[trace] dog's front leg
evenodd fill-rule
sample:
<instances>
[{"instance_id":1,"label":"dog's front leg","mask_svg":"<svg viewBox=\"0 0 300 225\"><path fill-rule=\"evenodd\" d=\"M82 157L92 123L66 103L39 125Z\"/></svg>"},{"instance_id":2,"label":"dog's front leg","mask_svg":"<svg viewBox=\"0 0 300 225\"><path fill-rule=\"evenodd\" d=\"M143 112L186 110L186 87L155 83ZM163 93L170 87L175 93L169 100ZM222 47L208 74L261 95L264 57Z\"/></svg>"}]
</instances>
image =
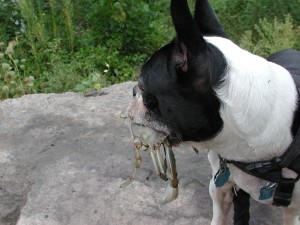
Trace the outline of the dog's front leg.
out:
<instances>
[{"instance_id":1,"label":"dog's front leg","mask_svg":"<svg viewBox=\"0 0 300 225\"><path fill-rule=\"evenodd\" d=\"M286 225L300 225L299 219L300 209L288 208L283 208L283 224Z\"/></svg>"},{"instance_id":2,"label":"dog's front leg","mask_svg":"<svg viewBox=\"0 0 300 225\"><path fill-rule=\"evenodd\" d=\"M233 184L230 182L228 182L221 187L217 188L214 181L214 176L217 172L219 169L220 164L218 156L216 153L210 150L208 153L208 158L212 168L212 178L210 182L209 190L213 203L213 216L212 220L211 225L225 225L226 223L227 216L231 207L233 199L233 195L232 190Z\"/></svg>"},{"instance_id":3,"label":"dog's front leg","mask_svg":"<svg viewBox=\"0 0 300 225\"><path fill-rule=\"evenodd\" d=\"M212 220L211 225L226 225L227 216L231 207L233 198L232 188L232 184L230 183L225 184L223 187L219 188L215 187L214 179L211 179L209 188L211 199L212 197L213 205L213 216Z\"/></svg>"}]
</instances>

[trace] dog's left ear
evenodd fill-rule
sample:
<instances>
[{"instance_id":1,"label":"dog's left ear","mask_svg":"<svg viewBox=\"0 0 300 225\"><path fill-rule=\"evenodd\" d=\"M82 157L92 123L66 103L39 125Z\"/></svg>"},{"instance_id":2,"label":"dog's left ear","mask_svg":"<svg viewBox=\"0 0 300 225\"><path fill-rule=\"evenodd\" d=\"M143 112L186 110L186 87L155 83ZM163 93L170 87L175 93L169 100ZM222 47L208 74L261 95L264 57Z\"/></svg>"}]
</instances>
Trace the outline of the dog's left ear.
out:
<instances>
[{"instance_id":1,"label":"dog's left ear","mask_svg":"<svg viewBox=\"0 0 300 225\"><path fill-rule=\"evenodd\" d=\"M222 25L221 24L214 11L207 0L197 0L196 3L195 8L194 19L202 34L208 36L216 36L220 37L227 38L227 35L226 35Z\"/></svg>"},{"instance_id":2,"label":"dog's left ear","mask_svg":"<svg viewBox=\"0 0 300 225\"><path fill-rule=\"evenodd\" d=\"M176 68L177 68L176 73L177 79L184 81L190 80L194 83L201 84L201 87L205 88L209 82L210 77L209 72L207 50L208 52L208 46L199 28L195 22L193 17L189 9L188 4L186 0L171 0L171 14L173 22L177 35L175 41L175 47L172 53L172 62L176 61L175 62Z\"/></svg>"}]
</instances>

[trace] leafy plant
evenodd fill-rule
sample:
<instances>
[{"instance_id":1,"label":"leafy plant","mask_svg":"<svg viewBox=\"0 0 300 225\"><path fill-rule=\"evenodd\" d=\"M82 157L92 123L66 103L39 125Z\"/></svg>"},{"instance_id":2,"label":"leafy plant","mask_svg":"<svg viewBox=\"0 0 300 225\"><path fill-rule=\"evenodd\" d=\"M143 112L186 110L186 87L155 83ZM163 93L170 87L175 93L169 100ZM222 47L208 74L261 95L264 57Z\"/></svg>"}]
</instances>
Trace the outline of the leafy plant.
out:
<instances>
[{"instance_id":1,"label":"leafy plant","mask_svg":"<svg viewBox=\"0 0 300 225\"><path fill-rule=\"evenodd\" d=\"M253 31L246 31L242 36L240 43L241 47L242 47L256 54L266 57L275 52L285 49L290 48L294 48L299 40L300 31L300 27L293 25L293 21L290 15L288 15L283 22L279 22L277 18L270 22L265 18L260 20L258 24L255 27Z\"/></svg>"},{"instance_id":2,"label":"leafy plant","mask_svg":"<svg viewBox=\"0 0 300 225\"><path fill-rule=\"evenodd\" d=\"M224 26L225 30L231 39L232 39L237 43L240 39L240 34L247 30L254 30L256 24L258 24L261 19L265 18L269 21L273 21L276 16L278 22L284 22L285 18L288 13L290 14L293 20L295 25L300 25L300 13L299 15L300 7L299 0L284 1L280 0L216 0L212 0L213 5L215 10L221 21Z\"/></svg>"},{"instance_id":3,"label":"leafy plant","mask_svg":"<svg viewBox=\"0 0 300 225\"><path fill-rule=\"evenodd\" d=\"M169 0L156 1L144 0L75 0L18 0L14 1L0 0L0 46L0 98L15 97L29 93L41 93L73 91L84 91L92 89L98 89L108 85L138 78L140 65L158 48L174 37L174 31L169 13ZM230 38L252 52L265 56L282 48L293 47L300 49L299 29L300 23L300 5L298 0L287 1L275 0L210 0ZM17 40L14 45L12 54L5 53L11 40ZM193 12L194 0L187 0ZM290 13L289 17L285 16Z\"/></svg>"},{"instance_id":4,"label":"leafy plant","mask_svg":"<svg viewBox=\"0 0 300 225\"><path fill-rule=\"evenodd\" d=\"M15 1L0 0L0 41L7 43L12 40L16 37L16 35L20 34L22 29L22 23L20 13L17 6Z\"/></svg>"},{"instance_id":5,"label":"leafy plant","mask_svg":"<svg viewBox=\"0 0 300 225\"><path fill-rule=\"evenodd\" d=\"M122 55L126 55L136 53L149 53L154 50L157 46L161 44L161 35L158 35L159 31L155 28L153 23L158 17L163 9L164 10L169 2L165 1L157 2L138 0L122 0L118 1L106 0L98 1L94 6L94 8L91 12L88 21L91 26L91 30L95 43L105 43L105 45L118 50Z\"/></svg>"},{"instance_id":6,"label":"leafy plant","mask_svg":"<svg viewBox=\"0 0 300 225\"><path fill-rule=\"evenodd\" d=\"M168 27L156 21L151 24L156 18L165 18L162 13L167 7L166 0L160 3L138 0L123 1L105 0L101 1L85 0L78 0L75 5L71 0L17 0L25 31L18 37L19 44L15 52L18 57L23 57L27 59L26 74L30 74L35 78L34 87L37 92L52 92L75 91L92 88L125 81L132 79L137 76L137 69L153 50L166 41L163 30ZM108 70L105 65L110 65Z\"/></svg>"},{"instance_id":7,"label":"leafy plant","mask_svg":"<svg viewBox=\"0 0 300 225\"><path fill-rule=\"evenodd\" d=\"M10 41L7 47L3 42L0 42L0 65L1 63L0 72L0 99L8 98L13 97L18 97L25 94L31 93L35 93L33 86L34 81L34 77L25 75L25 67L26 59L18 59L14 57L14 49L17 44L17 41Z\"/></svg>"},{"instance_id":8,"label":"leafy plant","mask_svg":"<svg viewBox=\"0 0 300 225\"><path fill-rule=\"evenodd\" d=\"M99 90L102 88L110 85L110 82L106 81L105 78L105 73L107 73L109 69L109 64L107 64L107 69L103 71L103 74L98 72L94 72L90 73L87 79L83 80L78 84L76 85L75 90L79 92L84 92L90 90Z\"/></svg>"}]
</instances>

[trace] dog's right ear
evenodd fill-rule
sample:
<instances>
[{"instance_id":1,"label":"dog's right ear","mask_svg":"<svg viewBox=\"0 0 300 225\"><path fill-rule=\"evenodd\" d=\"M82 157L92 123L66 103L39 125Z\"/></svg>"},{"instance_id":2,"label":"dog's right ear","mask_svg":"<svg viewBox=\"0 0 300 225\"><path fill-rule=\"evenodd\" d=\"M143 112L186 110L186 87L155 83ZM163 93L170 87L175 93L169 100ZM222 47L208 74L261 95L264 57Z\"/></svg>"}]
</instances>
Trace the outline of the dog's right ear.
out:
<instances>
[{"instance_id":1,"label":"dog's right ear","mask_svg":"<svg viewBox=\"0 0 300 225\"><path fill-rule=\"evenodd\" d=\"M209 3L208 0L196 0L195 10L194 17L195 21L203 35L212 36L216 36L220 37L227 38L227 35L226 35L222 25L221 24Z\"/></svg>"}]
</instances>

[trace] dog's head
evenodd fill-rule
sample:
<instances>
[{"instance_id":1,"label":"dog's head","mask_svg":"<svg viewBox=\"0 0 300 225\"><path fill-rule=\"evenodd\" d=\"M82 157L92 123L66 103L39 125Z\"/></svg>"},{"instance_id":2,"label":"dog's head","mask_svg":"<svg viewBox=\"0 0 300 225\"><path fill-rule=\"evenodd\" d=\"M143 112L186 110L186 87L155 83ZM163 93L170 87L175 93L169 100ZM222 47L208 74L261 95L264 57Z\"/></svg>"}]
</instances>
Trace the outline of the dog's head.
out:
<instances>
[{"instance_id":1,"label":"dog's head","mask_svg":"<svg viewBox=\"0 0 300 225\"><path fill-rule=\"evenodd\" d=\"M215 36L226 38L224 31L207 0L196 0L195 13L194 19L191 14L186 0L171 0L171 15L176 32L176 36L172 41L161 48L153 54L147 62L143 65L137 87L134 88L134 99L129 111L129 117L134 121L151 127L159 131L169 134L171 141L175 142L182 141L202 141L209 140L216 136L222 128L223 124L219 111L221 105L219 100L214 91L214 88L221 84L226 70L226 62L222 54L216 47L205 41L204 36Z\"/></svg>"}]
</instances>

